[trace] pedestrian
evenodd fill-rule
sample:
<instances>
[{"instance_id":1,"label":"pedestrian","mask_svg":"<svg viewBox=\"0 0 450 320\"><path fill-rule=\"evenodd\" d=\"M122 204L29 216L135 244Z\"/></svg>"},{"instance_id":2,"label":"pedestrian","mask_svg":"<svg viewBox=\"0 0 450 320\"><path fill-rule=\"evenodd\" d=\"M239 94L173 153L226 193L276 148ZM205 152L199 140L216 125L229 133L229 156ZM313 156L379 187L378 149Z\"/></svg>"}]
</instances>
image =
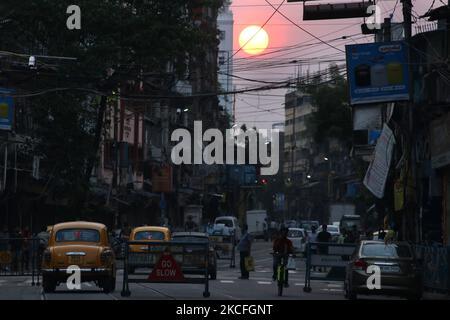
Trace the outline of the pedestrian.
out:
<instances>
[{"instance_id":1,"label":"pedestrian","mask_svg":"<svg viewBox=\"0 0 450 320\"><path fill-rule=\"evenodd\" d=\"M0 252L3 252L8 251L8 242L9 234L7 226L5 225L0 231Z\"/></svg>"},{"instance_id":2,"label":"pedestrian","mask_svg":"<svg viewBox=\"0 0 450 320\"><path fill-rule=\"evenodd\" d=\"M19 228L17 227L16 227L11 235L10 241L10 245L12 258L12 268L11 268L13 272L18 272L19 266L21 264L20 262L22 255L22 251L23 241L21 233Z\"/></svg>"},{"instance_id":3,"label":"pedestrian","mask_svg":"<svg viewBox=\"0 0 450 320\"><path fill-rule=\"evenodd\" d=\"M249 271L247 270L245 261L250 257L253 238L248 232L248 225L244 224L242 231L242 234L241 238L237 247L239 252L240 252L240 265L241 277L238 278L240 279L249 279Z\"/></svg>"},{"instance_id":4,"label":"pedestrian","mask_svg":"<svg viewBox=\"0 0 450 320\"><path fill-rule=\"evenodd\" d=\"M310 245L317 242L317 227L314 225L312 225L311 228L311 232L308 236L308 241L310 250L309 251L309 255L314 254L318 251L316 249L316 245ZM316 267L314 265L313 270L314 271L316 271Z\"/></svg>"},{"instance_id":5,"label":"pedestrian","mask_svg":"<svg viewBox=\"0 0 450 320\"><path fill-rule=\"evenodd\" d=\"M22 232L22 239L23 237L22 246L22 270L29 270L30 257L31 253L32 238L32 234L29 227L25 226Z\"/></svg>"},{"instance_id":6,"label":"pedestrian","mask_svg":"<svg viewBox=\"0 0 450 320\"><path fill-rule=\"evenodd\" d=\"M185 231L190 232L196 231L197 227L197 224L193 221L193 217L190 215L189 215L185 224Z\"/></svg>"},{"instance_id":7,"label":"pedestrian","mask_svg":"<svg viewBox=\"0 0 450 320\"><path fill-rule=\"evenodd\" d=\"M328 243L330 243L332 239L332 238L331 234L327 231L327 225L323 223L322 227L322 231L317 234L317 242L319 243L317 246L317 250L319 255L324 254L322 255L327 255L328 253ZM321 268L319 268L319 272L322 272ZM325 270L326 272L326 267Z\"/></svg>"}]
</instances>

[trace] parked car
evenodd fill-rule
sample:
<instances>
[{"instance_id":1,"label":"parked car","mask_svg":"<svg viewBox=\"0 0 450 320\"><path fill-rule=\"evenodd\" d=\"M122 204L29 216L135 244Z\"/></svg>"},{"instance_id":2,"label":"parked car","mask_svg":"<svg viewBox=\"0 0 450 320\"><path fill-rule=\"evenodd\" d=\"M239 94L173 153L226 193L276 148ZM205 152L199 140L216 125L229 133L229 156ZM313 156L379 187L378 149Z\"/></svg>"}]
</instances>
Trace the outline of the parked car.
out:
<instances>
[{"instance_id":1,"label":"parked car","mask_svg":"<svg viewBox=\"0 0 450 320\"><path fill-rule=\"evenodd\" d=\"M155 242L165 242L170 241L171 237L171 233L169 228L165 227L153 226L144 226L135 228L131 231L129 241L138 241L142 243L138 244L129 244L129 252L133 257L133 259L129 259L129 261L143 261L142 267L147 266L150 260L146 259L137 259L138 256L145 258L145 253L148 253L148 249L156 251L162 251L162 247L152 247L145 244ZM130 265L128 269L128 273L133 274L136 268L140 267L138 262L134 266ZM157 260L156 254L151 256L147 255L150 259Z\"/></svg>"},{"instance_id":2,"label":"parked car","mask_svg":"<svg viewBox=\"0 0 450 320\"><path fill-rule=\"evenodd\" d=\"M204 269L205 261L204 256L200 255L196 255L189 257L185 255L179 256L175 254L175 260L180 263L182 270L184 274L204 274ZM207 233L195 232L177 232L172 234L172 240L176 241L191 242L200 242L205 243L209 242L209 236ZM209 247L209 251L208 272L210 279L215 280L217 276L217 256L214 248L211 244ZM184 248L191 253L196 251L194 250L199 250L203 251L205 249L194 246L191 248Z\"/></svg>"},{"instance_id":3,"label":"parked car","mask_svg":"<svg viewBox=\"0 0 450 320\"><path fill-rule=\"evenodd\" d=\"M338 238L339 238L340 232L339 226L333 225L327 225L327 231L331 234L332 238L332 242L337 242ZM322 230L322 226L320 226L317 231L317 233L321 232Z\"/></svg>"},{"instance_id":4,"label":"parked car","mask_svg":"<svg viewBox=\"0 0 450 320\"><path fill-rule=\"evenodd\" d=\"M294 249L295 253L300 253L305 254L306 248L306 243L307 237L306 232L304 229L298 228L289 228L287 237L292 242Z\"/></svg>"},{"instance_id":5,"label":"parked car","mask_svg":"<svg viewBox=\"0 0 450 320\"><path fill-rule=\"evenodd\" d=\"M76 265L81 269L81 281L84 282L94 281L106 293L114 291L116 282L116 265L114 253L109 242L107 229L105 225L99 223L83 222L68 222L54 225L51 231L48 246L43 255L42 264L43 290L47 293L55 291L57 285L66 282L70 275L66 273L69 266Z\"/></svg>"},{"instance_id":6,"label":"parked car","mask_svg":"<svg viewBox=\"0 0 450 320\"><path fill-rule=\"evenodd\" d=\"M346 269L346 276L344 284L345 296L349 299L356 299L358 294L388 295L403 296L409 299L420 299L422 295L421 274L419 264L410 245L406 242L390 243L386 244L380 241L364 240L357 246L349 264ZM367 280L373 273L367 273L368 267L373 265L381 268L381 289L368 289Z\"/></svg>"},{"instance_id":7,"label":"parked car","mask_svg":"<svg viewBox=\"0 0 450 320\"><path fill-rule=\"evenodd\" d=\"M237 218L233 216L221 216L216 218L214 224L222 224L226 226L226 227L230 229L230 231L234 232L235 236L236 244L240 240L241 234L241 229Z\"/></svg>"}]
</instances>

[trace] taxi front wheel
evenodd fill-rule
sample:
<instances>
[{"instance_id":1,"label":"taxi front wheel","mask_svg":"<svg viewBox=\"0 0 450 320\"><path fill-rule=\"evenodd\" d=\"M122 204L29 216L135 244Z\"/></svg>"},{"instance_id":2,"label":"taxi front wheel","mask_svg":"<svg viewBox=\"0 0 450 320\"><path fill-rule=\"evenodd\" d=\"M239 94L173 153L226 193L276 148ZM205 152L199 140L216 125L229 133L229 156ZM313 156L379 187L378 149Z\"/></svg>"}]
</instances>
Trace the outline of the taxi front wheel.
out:
<instances>
[{"instance_id":1,"label":"taxi front wheel","mask_svg":"<svg viewBox=\"0 0 450 320\"><path fill-rule=\"evenodd\" d=\"M43 278L42 285L44 293L51 293L55 292L56 288L56 283L54 280L47 276L44 276Z\"/></svg>"},{"instance_id":2,"label":"taxi front wheel","mask_svg":"<svg viewBox=\"0 0 450 320\"><path fill-rule=\"evenodd\" d=\"M116 279L113 277L109 277L107 278L102 280L101 285L102 288L104 293L110 293L114 291L115 289L116 283Z\"/></svg>"}]
</instances>

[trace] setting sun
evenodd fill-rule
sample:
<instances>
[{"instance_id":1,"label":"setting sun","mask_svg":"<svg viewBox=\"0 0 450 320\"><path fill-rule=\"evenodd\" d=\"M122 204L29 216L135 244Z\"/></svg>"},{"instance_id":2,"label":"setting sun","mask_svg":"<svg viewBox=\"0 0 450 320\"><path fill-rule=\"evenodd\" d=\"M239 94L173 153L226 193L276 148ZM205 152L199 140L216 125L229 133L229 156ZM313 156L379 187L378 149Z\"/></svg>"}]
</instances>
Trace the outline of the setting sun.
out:
<instances>
[{"instance_id":1,"label":"setting sun","mask_svg":"<svg viewBox=\"0 0 450 320\"><path fill-rule=\"evenodd\" d=\"M269 37L266 31L259 26L253 25L247 27L240 33L239 40L239 44L243 51L251 55L256 55L261 53L268 47L269 43Z\"/></svg>"}]
</instances>

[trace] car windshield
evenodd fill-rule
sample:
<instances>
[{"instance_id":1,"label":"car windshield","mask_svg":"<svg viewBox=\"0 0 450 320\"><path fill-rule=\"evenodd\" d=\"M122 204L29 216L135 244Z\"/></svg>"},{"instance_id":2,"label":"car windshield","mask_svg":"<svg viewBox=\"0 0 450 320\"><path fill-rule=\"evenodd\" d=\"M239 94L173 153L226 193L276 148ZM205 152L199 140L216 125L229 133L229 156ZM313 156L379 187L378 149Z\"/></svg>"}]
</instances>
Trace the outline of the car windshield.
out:
<instances>
[{"instance_id":1,"label":"car windshield","mask_svg":"<svg viewBox=\"0 0 450 320\"><path fill-rule=\"evenodd\" d=\"M376 243L372 243L363 245L362 250L362 256L375 257L400 258L411 258L412 256L411 251L409 247L405 245L392 244Z\"/></svg>"},{"instance_id":2,"label":"car windshield","mask_svg":"<svg viewBox=\"0 0 450 320\"><path fill-rule=\"evenodd\" d=\"M65 229L61 230L56 233L56 242L91 242L98 243L100 240L100 234L98 230L90 229L83 229Z\"/></svg>"},{"instance_id":3,"label":"car windshield","mask_svg":"<svg viewBox=\"0 0 450 320\"><path fill-rule=\"evenodd\" d=\"M135 234L134 240L164 240L165 237L163 232L159 231L140 231Z\"/></svg>"},{"instance_id":4,"label":"car windshield","mask_svg":"<svg viewBox=\"0 0 450 320\"><path fill-rule=\"evenodd\" d=\"M216 220L215 224L223 224L227 227L232 228L233 226L232 220L228 219L219 219L217 220Z\"/></svg>"},{"instance_id":5,"label":"car windshield","mask_svg":"<svg viewBox=\"0 0 450 320\"><path fill-rule=\"evenodd\" d=\"M354 228L352 227L355 226L358 228L360 227L360 221L359 219L355 219L353 220L343 220L341 224L341 227L344 229L350 230Z\"/></svg>"},{"instance_id":6,"label":"car windshield","mask_svg":"<svg viewBox=\"0 0 450 320\"><path fill-rule=\"evenodd\" d=\"M173 239L175 241L192 242L202 242L200 243L208 242L208 238L207 237L193 236L174 236Z\"/></svg>"},{"instance_id":7,"label":"car windshield","mask_svg":"<svg viewBox=\"0 0 450 320\"><path fill-rule=\"evenodd\" d=\"M300 230L289 230L288 233L288 238L302 238L303 236L303 232Z\"/></svg>"}]
</instances>

